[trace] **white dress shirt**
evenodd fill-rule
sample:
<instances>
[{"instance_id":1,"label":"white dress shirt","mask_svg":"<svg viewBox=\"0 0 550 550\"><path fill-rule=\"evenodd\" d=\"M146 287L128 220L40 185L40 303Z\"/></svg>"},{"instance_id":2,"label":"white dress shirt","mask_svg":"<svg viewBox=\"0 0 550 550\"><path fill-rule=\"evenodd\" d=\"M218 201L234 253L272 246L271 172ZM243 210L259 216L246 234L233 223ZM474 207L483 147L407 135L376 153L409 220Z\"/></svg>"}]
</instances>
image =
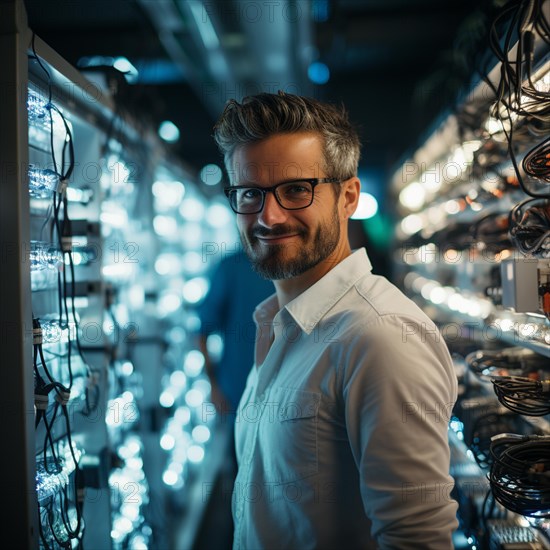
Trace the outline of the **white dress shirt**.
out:
<instances>
[{"instance_id":1,"label":"white dress shirt","mask_svg":"<svg viewBox=\"0 0 550 550\"><path fill-rule=\"evenodd\" d=\"M280 311L275 294L260 304L253 315L257 326L255 360L236 417L236 444L239 467L231 501L235 526L234 549L251 550L273 548L297 549L375 548L398 550L452 550L451 536L456 526L456 503L450 496L454 481L449 474L448 420L457 396L457 380L446 345L433 323L415 304L385 278L371 274L371 264L364 249L358 249Z\"/></svg>"}]
</instances>

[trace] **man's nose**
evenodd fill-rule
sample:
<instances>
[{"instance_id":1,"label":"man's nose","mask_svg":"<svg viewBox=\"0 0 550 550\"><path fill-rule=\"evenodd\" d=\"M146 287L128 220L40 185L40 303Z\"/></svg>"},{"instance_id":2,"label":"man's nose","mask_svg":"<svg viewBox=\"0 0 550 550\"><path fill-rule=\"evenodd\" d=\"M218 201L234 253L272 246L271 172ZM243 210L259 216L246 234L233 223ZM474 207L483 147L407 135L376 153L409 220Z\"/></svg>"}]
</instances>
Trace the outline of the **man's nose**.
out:
<instances>
[{"instance_id":1,"label":"man's nose","mask_svg":"<svg viewBox=\"0 0 550 550\"><path fill-rule=\"evenodd\" d=\"M270 192L267 192L265 198L264 207L258 215L258 221L267 228L285 222L288 216L288 211L283 208L278 202L274 194Z\"/></svg>"}]
</instances>

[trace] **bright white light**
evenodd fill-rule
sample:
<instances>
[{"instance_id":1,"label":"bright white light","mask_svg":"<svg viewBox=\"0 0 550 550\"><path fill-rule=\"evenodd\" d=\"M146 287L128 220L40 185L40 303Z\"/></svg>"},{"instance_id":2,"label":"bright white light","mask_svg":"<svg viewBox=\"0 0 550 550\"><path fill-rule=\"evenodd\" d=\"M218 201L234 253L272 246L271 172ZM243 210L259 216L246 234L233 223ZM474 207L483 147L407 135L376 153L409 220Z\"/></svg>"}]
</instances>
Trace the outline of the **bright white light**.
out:
<instances>
[{"instance_id":1,"label":"bright white light","mask_svg":"<svg viewBox=\"0 0 550 550\"><path fill-rule=\"evenodd\" d=\"M130 375L134 372L134 368L133 364L129 361L124 361L121 365L121 371L125 376L129 376Z\"/></svg>"},{"instance_id":2,"label":"bright white light","mask_svg":"<svg viewBox=\"0 0 550 550\"><path fill-rule=\"evenodd\" d=\"M75 266L80 264L83 263L83 257L81 253L76 251L72 251L72 257L73 263ZM67 254L67 260L66 258L65 263L66 265L70 265L70 260Z\"/></svg>"},{"instance_id":3,"label":"bright white light","mask_svg":"<svg viewBox=\"0 0 550 550\"><path fill-rule=\"evenodd\" d=\"M189 303L197 303L203 298L206 293L208 289L208 282L205 278L201 277L196 277L186 282L182 290L184 300Z\"/></svg>"},{"instance_id":4,"label":"bright white light","mask_svg":"<svg viewBox=\"0 0 550 550\"><path fill-rule=\"evenodd\" d=\"M126 164L115 155L111 155L107 161L107 169L109 170L109 174L105 174L106 177L104 181L102 175L102 184L110 188L117 190L124 189L128 183L130 183L133 174Z\"/></svg>"},{"instance_id":5,"label":"bright white light","mask_svg":"<svg viewBox=\"0 0 550 550\"><path fill-rule=\"evenodd\" d=\"M499 133L503 130L503 126L501 121L492 117L489 117L486 122L485 125L485 129L491 134Z\"/></svg>"},{"instance_id":6,"label":"bright white light","mask_svg":"<svg viewBox=\"0 0 550 550\"><path fill-rule=\"evenodd\" d=\"M452 215L457 214L460 210L460 205L458 201L453 199L446 202L444 208L447 213Z\"/></svg>"},{"instance_id":7,"label":"bright white light","mask_svg":"<svg viewBox=\"0 0 550 550\"><path fill-rule=\"evenodd\" d=\"M189 197L191 198L184 199L181 204L179 209L180 213L185 220L192 221L201 221L204 216L204 211L205 209L203 203L196 199Z\"/></svg>"},{"instance_id":8,"label":"bright white light","mask_svg":"<svg viewBox=\"0 0 550 550\"><path fill-rule=\"evenodd\" d=\"M185 387L187 381L187 377L186 376L182 371L178 370L173 372L172 372L170 376L170 384L175 387L177 388L181 388Z\"/></svg>"},{"instance_id":9,"label":"bright white light","mask_svg":"<svg viewBox=\"0 0 550 550\"><path fill-rule=\"evenodd\" d=\"M511 331L514 329L514 322L510 319L495 319L494 324L501 328L502 330L506 332Z\"/></svg>"},{"instance_id":10,"label":"bright white light","mask_svg":"<svg viewBox=\"0 0 550 550\"><path fill-rule=\"evenodd\" d=\"M155 233L162 237L167 237L172 236L177 233L177 222L175 218L167 216L158 215L154 217L153 221L153 225Z\"/></svg>"},{"instance_id":11,"label":"bright white light","mask_svg":"<svg viewBox=\"0 0 550 550\"><path fill-rule=\"evenodd\" d=\"M172 253L163 253L165 254L160 254L155 262L155 271L160 275L176 275L180 273L181 269L181 259L179 255Z\"/></svg>"},{"instance_id":12,"label":"bright white light","mask_svg":"<svg viewBox=\"0 0 550 550\"><path fill-rule=\"evenodd\" d=\"M430 281L423 285L423 286L421 290L421 294L426 300L430 299L430 296L434 289L438 288L438 284L432 281Z\"/></svg>"},{"instance_id":13,"label":"bright white light","mask_svg":"<svg viewBox=\"0 0 550 550\"><path fill-rule=\"evenodd\" d=\"M159 402L162 407L168 408L172 406L174 406L173 405L175 401L174 395L170 392L168 391L164 391L160 394L159 398Z\"/></svg>"},{"instance_id":14,"label":"bright white light","mask_svg":"<svg viewBox=\"0 0 550 550\"><path fill-rule=\"evenodd\" d=\"M450 161L462 166L468 161L471 161L471 159L466 157L472 153L465 151L463 147L457 147L454 151L451 157Z\"/></svg>"},{"instance_id":15,"label":"bright white light","mask_svg":"<svg viewBox=\"0 0 550 550\"><path fill-rule=\"evenodd\" d=\"M441 304L445 301L446 297L446 293L444 289L440 287L437 287L432 289L429 295L429 298L432 303L437 304Z\"/></svg>"},{"instance_id":16,"label":"bright white light","mask_svg":"<svg viewBox=\"0 0 550 550\"><path fill-rule=\"evenodd\" d=\"M401 228L403 232L407 235L412 235L419 231L423 228L423 222L422 217L416 214L412 214L405 217L401 222Z\"/></svg>"},{"instance_id":17,"label":"bright white light","mask_svg":"<svg viewBox=\"0 0 550 550\"><path fill-rule=\"evenodd\" d=\"M189 461L195 463L201 463L204 458L204 450L201 446L197 445L193 445L188 448L187 454Z\"/></svg>"},{"instance_id":18,"label":"bright white light","mask_svg":"<svg viewBox=\"0 0 550 550\"><path fill-rule=\"evenodd\" d=\"M102 273L105 278L114 281L129 280L132 276L134 272L135 267L133 266L136 264L124 263L117 263L119 264L104 265L102 268Z\"/></svg>"},{"instance_id":19,"label":"bright white light","mask_svg":"<svg viewBox=\"0 0 550 550\"><path fill-rule=\"evenodd\" d=\"M424 204L426 197L426 191L422 185L418 182L413 182L408 185L400 192L399 196L399 200L404 207L414 210L421 208Z\"/></svg>"},{"instance_id":20,"label":"bright white light","mask_svg":"<svg viewBox=\"0 0 550 550\"><path fill-rule=\"evenodd\" d=\"M218 165L214 164L207 164L201 169L200 174L200 178L202 182L206 185L212 186L216 185L220 183L222 179L222 170Z\"/></svg>"},{"instance_id":21,"label":"bright white light","mask_svg":"<svg viewBox=\"0 0 550 550\"><path fill-rule=\"evenodd\" d=\"M433 171L427 171L422 174L421 180L425 188L429 190L434 192L438 191L441 187L441 177L438 171L436 174L434 167Z\"/></svg>"},{"instance_id":22,"label":"bright white light","mask_svg":"<svg viewBox=\"0 0 550 550\"><path fill-rule=\"evenodd\" d=\"M205 359L203 354L198 350L192 350L187 353L184 362L183 369L186 375L190 377L194 377L199 375L201 373L205 363Z\"/></svg>"},{"instance_id":23,"label":"bright white light","mask_svg":"<svg viewBox=\"0 0 550 550\"><path fill-rule=\"evenodd\" d=\"M171 292L167 292L160 297L158 301L158 311L160 316L164 317L178 310L182 306L182 301L178 294Z\"/></svg>"},{"instance_id":24,"label":"bright white light","mask_svg":"<svg viewBox=\"0 0 550 550\"><path fill-rule=\"evenodd\" d=\"M121 506L120 511L123 516L131 520L129 521L135 522L139 517L139 507L134 503L126 503Z\"/></svg>"},{"instance_id":25,"label":"bright white light","mask_svg":"<svg viewBox=\"0 0 550 550\"><path fill-rule=\"evenodd\" d=\"M143 462L142 458L138 457L132 457L126 461L126 466L131 470L143 471ZM129 492L132 492L131 488Z\"/></svg>"},{"instance_id":26,"label":"bright white light","mask_svg":"<svg viewBox=\"0 0 550 550\"><path fill-rule=\"evenodd\" d=\"M195 441L199 443L203 443L207 442L210 438L210 431L208 427L203 425L199 425L192 429L192 436Z\"/></svg>"},{"instance_id":27,"label":"bright white light","mask_svg":"<svg viewBox=\"0 0 550 550\"><path fill-rule=\"evenodd\" d=\"M116 57L113 63L113 67L122 73L123 73L127 82L132 83L136 82L139 74L135 66L125 57Z\"/></svg>"},{"instance_id":28,"label":"bright white light","mask_svg":"<svg viewBox=\"0 0 550 550\"><path fill-rule=\"evenodd\" d=\"M111 201L104 201L102 204L102 210L100 214L100 220L105 224L109 225L114 228L120 228L128 226L128 213L119 205Z\"/></svg>"},{"instance_id":29,"label":"bright white light","mask_svg":"<svg viewBox=\"0 0 550 550\"><path fill-rule=\"evenodd\" d=\"M181 181L155 181L152 187L152 191L156 201L161 206L169 208L170 207L178 207L180 204L185 194L185 187Z\"/></svg>"},{"instance_id":30,"label":"bright white light","mask_svg":"<svg viewBox=\"0 0 550 550\"><path fill-rule=\"evenodd\" d=\"M473 160L473 153L477 151L482 146L483 142L480 140L470 140L472 141L467 141L462 144L462 146L470 162Z\"/></svg>"},{"instance_id":31,"label":"bright white light","mask_svg":"<svg viewBox=\"0 0 550 550\"><path fill-rule=\"evenodd\" d=\"M149 547L147 543L147 539L142 535L134 533L132 536L130 546L133 550L149 550Z\"/></svg>"},{"instance_id":32,"label":"bright white light","mask_svg":"<svg viewBox=\"0 0 550 550\"><path fill-rule=\"evenodd\" d=\"M456 293L454 293L449 297L448 302L448 306L451 310L456 311L458 311L462 306L465 300L464 299L460 294Z\"/></svg>"},{"instance_id":33,"label":"bright white light","mask_svg":"<svg viewBox=\"0 0 550 550\"><path fill-rule=\"evenodd\" d=\"M145 291L143 286L139 284L135 284L130 287L128 293L128 297L130 305L132 309L138 310L142 308L145 302Z\"/></svg>"},{"instance_id":34,"label":"bright white light","mask_svg":"<svg viewBox=\"0 0 550 550\"><path fill-rule=\"evenodd\" d=\"M160 138L167 142L172 143L177 142L180 136L180 131L178 127L174 123L170 121L163 121L160 125L158 131Z\"/></svg>"},{"instance_id":35,"label":"bright white light","mask_svg":"<svg viewBox=\"0 0 550 550\"><path fill-rule=\"evenodd\" d=\"M480 317L482 310L481 304L476 301L471 301L468 306L468 310L467 311L468 315L472 316L473 317Z\"/></svg>"},{"instance_id":36,"label":"bright white light","mask_svg":"<svg viewBox=\"0 0 550 550\"><path fill-rule=\"evenodd\" d=\"M358 206L355 212L351 217L351 219L369 219L373 217L378 211L378 203L376 199L371 193L361 192L360 194Z\"/></svg>"},{"instance_id":37,"label":"bright white light","mask_svg":"<svg viewBox=\"0 0 550 550\"><path fill-rule=\"evenodd\" d=\"M176 484L178 480L178 474L175 472L171 470L166 470L163 474L162 478L164 483L169 486L172 486Z\"/></svg>"},{"instance_id":38,"label":"bright white light","mask_svg":"<svg viewBox=\"0 0 550 550\"><path fill-rule=\"evenodd\" d=\"M189 408L185 406L182 406L177 408L174 414L174 418L182 425L186 425L190 422L191 416L191 412Z\"/></svg>"},{"instance_id":39,"label":"bright white light","mask_svg":"<svg viewBox=\"0 0 550 550\"><path fill-rule=\"evenodd\" d=\"M185 398L186 404L190 407L198 407L203 403L204 399L203 393L196 389L192 389L185 393Z\"/></svg>"},{"instance_id":40,"label":"bright white light","mask_svg":"<svg viewBox=\"0 0 550 550\"><path fill-rule=\"evenodd\" d=\"M167 451L172 450L175 446L175 438L170 434L167 433L163 434L160 440L160 445L162 449Z\"/></svg>"},{"instance_id":41,"label":"bright white light","mask_svg":"<svg viewBox=\"0 0 550 550\"><path fill-rule=\"evenodd\" d=\"M493 309L492 303L488 301L484 301L481 305L481 312L480 314L481 318L486 319L491 313Z\"/></svg>"},{"instance_id":42,"label":"bright white light","mask_svg":"<svg viewBox=\"0 0 550 550\"><path fill-rule=\"evenodd\" d=\"M125 517L120 516L113 521L113 530L122 533L130 533L133 529L132 523L129 519Z\"/></svg>"},{"instance_id":43,"label":"bright white light","mask_svg":"<svg viewBox=\"0 0 550 550\"><path fill-rule=\"evenodd\" d=\"M228 207L220 204L214 204L209 207L206 215L206 219L209 224L213 227L219 228L223 227L231 222L233 218L231 211Z\"/></svg>"}]
</instances>

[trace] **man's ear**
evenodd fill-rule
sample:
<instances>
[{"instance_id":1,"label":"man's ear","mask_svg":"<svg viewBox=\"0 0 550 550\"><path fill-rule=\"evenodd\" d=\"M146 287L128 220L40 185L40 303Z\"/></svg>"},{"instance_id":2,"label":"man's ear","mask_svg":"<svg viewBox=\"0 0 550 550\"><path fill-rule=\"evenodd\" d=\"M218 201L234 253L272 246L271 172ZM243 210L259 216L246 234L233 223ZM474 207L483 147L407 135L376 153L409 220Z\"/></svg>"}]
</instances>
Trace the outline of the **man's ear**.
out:
<instances>
[{"instance_id":1,"label":"man's ear","mask_svg":"<svg viewBox=\"0 0 550 550\"><path fill-rule=\"evenodd\" d=\"M346 219L350 218L357 209L361 187L360 178L354 177L343 182L343 188L341 192L341 196L343 200L343 206L344 218Z\"/></svg>"}]
</instances>

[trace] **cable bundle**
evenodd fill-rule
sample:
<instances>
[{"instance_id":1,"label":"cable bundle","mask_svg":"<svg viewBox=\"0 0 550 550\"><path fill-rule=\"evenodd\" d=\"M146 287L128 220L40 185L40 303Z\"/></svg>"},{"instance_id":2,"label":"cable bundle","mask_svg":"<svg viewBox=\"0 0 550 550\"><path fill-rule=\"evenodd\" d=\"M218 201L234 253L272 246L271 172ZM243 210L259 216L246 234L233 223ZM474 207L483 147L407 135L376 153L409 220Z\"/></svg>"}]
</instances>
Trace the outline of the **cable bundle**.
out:
<instances>
[{"instance_id":1,"label":"cable bundle","mask_svg":"<svg viewBox=\"0 0 550 550\"><path fill-rule=\"evenodd\" d=\"M540 76L532 73L537 39L550 44L550 25L546 15L547 11L544 0L522 0L514 2L509 2L498 17L493 22L490 32L490 48L500 63L500 79L496 87L487 76L483 78L495 95L496 100L491 112L492 116L500 121L508 147L508 154L510 158L521 189L532 197L550 197L549 191L534 190L524 179L517 162L514 146L519 137L523 144L534 136L548 136L550 120L550 93L544 81L535 81ZM529 152L523 166L526 174L539 179L542 171L542 183L548 183L548 139ZM517 38L517 46L514 58L511 54L513 43ZM499 36L499 29L506 20L506 25L502 36Z\"/></svg>"},{"instance_id":2,"label":"cable bundle","mask_svg":"<svg viewBox=\"0 0 550 550\"><path fill-rule=\"evenodd\" d=\"M494 390L500 403L510 410L519 414L530 416L543 416L550 413L550 380L540 381L518 376L503 376L497 377L492 380Z\"/></svg>"},{"instance_id":3,"label":"cable bundle","mask_svg":"<svg viewBox=\"0 0 550 550\"><path fill-rule=\"evenodd\" d=\"M529 198L514 206L509 215L510 224L510 236L517 247L523 254L542 257L548 257L550 254L550 212L548 200L535 199Z\"/></svg>"},{"instance_id":4,"label":"cable bundle","mask_svg":"<svg viewBox=\"0 0 550 550\"><path fill-rule=\"evenodd\" d=\"M501 434L492 438L490 448L492 462L489 477L492 492L496 500L507 509L522 515L539 518L550 518L550 436L524 436L513 434Z\"/></svg>"},{"instance_id":5,"label":"cable bundle","mask_svg":"<svg viewBox=\"0 0 550 550\"><path fill-rule=\"evenodd\" d=\"M521 347L513 347L497 351L479 350L470 353L466 356L465 360L470 370L479 378L492 380L494 377L515 375L520 376L526 376L529 374L537 374L547 366L547 359L536 353Z\"/></svg>"},{"instance_id":6,"label":"cable bundle","mask_svg":"<svg viewBox=\"0 0 550 550\"><path fill-rule=\"evenodd\" d=\"M529 151L525 156L522 163L523 168L526 173L532 177L541 179L550 184L550 138L547 139Z\"/></svg>"},{"instance_id":7,"label":"cable bundle","mask_svg":"<svg viewBox=\"0 0 550 550\"><path fill-rule=\"evenodd\" d=\"M470 226L469 231L472 236L472 240L476 243L477 247L486 249L496 253L506 249L510 249L512 245L508 231L509 227L509 218L508 214L499 212L492 212L478 219L474 224Z\"/></svg>"},{"instance_id":8,"label":"cable bundle","mask_svg":"<svg viewBox=\"0 0 550 550\"><path fill-rule=\"evenodd\" d=\"M521 417L510 411L503 411L500 406L495 405L490 411L477 417L473 424L471 432L471 442L467 442L476 462L480 468L485 469L489 468L493 461L490 451L491 438L497 434L517 429Z\"/></svg>"}]
</instances>

